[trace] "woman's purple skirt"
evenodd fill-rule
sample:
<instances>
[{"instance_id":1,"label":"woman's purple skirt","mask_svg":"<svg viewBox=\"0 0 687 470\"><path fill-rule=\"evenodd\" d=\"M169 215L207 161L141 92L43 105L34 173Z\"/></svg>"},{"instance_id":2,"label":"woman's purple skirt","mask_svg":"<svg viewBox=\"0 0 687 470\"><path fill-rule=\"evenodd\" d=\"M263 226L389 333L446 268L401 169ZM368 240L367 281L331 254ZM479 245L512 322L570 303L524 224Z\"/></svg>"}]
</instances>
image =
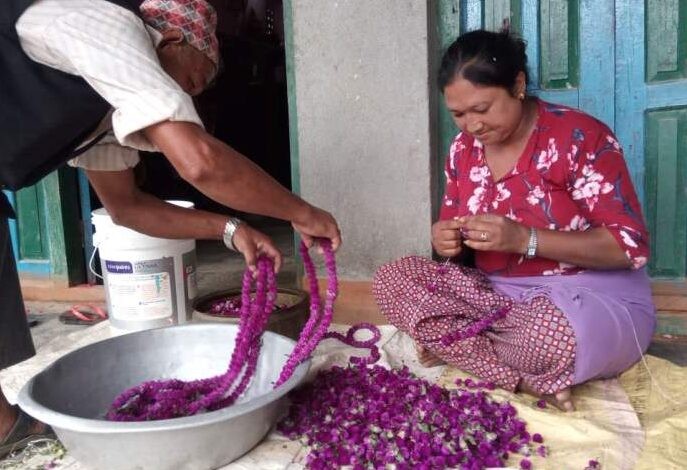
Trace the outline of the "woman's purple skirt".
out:
<instances>
[{"instance_id":1,"label":"woman's purple skirt","mask_svg":"<svg viewBox=\"0 0 687 470\"><path fill-rule=\"evenodd\" d=\"M617 375L638 361L649 346L656 324L656 313L651 294L650 282L645 269L634 271L623 270L615 271L590 271L573 275L522 277L489 276L495 290L522 302L536 295L546 294L566 316L575 333L577 344L574 383L581 383L591 379L611 377Z\"/></svg>"}]
</instances>

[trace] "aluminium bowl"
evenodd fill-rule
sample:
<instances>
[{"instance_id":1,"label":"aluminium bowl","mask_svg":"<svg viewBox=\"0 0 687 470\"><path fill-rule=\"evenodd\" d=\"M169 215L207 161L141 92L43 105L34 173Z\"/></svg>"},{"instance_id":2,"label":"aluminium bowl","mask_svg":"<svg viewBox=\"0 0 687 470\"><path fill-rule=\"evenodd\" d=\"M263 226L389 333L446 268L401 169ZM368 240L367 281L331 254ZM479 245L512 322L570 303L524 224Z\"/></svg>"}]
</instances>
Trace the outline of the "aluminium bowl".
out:
<instances>
[{"instance_id":1,"label":"aluminium bowl","mask_svg":"<svg viewBox=\"0 0 687 470\"><path fill-rule=\"evenodd\" d=\"M182 418L141 422L111 422L103 418L112 400L124 390L145 381L161 378L197 379L218 375L226 370L238 329L237 325L209 323L162 328L137 332L91 344L63 356L31 379L20 391L18 402L22 409L35 418L51 425L70 454L86 467L93 470L204 469L218 468L240 457L259 443L278 419L287 404L285 394L304 380L310 364L309 360L298 366L291 378L276 390L272 387L295 344L293 340L271 332L265 332L255 375L248 389L235 405L219 410Z\"/></svg>"}]
</instances>

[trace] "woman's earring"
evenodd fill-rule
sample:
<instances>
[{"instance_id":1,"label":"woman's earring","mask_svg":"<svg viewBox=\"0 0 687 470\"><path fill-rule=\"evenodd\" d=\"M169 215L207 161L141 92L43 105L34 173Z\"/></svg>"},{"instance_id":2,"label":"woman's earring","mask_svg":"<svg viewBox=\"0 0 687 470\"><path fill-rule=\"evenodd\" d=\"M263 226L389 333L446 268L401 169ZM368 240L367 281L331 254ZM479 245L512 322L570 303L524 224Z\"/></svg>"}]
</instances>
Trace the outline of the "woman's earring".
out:
<instances>
[{"instance_id":1,"label":"woman's earring","mask_svg":"<svg viewBox=\"0 0 687 470\"><path fill-rule=\"evenodd\" d=\"M520 92L518 95L518 99L523 100L525 99L525 94L524 92Z\"/></svg>"}]
</instances>

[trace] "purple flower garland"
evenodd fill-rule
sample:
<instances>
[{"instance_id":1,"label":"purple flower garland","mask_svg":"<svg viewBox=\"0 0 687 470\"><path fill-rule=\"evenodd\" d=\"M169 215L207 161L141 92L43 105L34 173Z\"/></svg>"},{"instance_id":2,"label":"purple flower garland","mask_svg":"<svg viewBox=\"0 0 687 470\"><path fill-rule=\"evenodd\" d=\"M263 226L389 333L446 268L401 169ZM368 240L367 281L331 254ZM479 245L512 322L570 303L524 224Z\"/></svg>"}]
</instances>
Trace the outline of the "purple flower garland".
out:
<instances>
[{"instance_id":1,"label":"purple flower garland","mask_svg":"<svg viewBox=\"0 0 687 470\"><path fill-rule=\"evenodd\" d=\"M365 348L370 350L370 356L366 358L353 356L349 359L352 364L363 365L376 363L381 357L379 350L376 344L381 338L381 333L375 325L368 323L360 323L349 328L346 335L336 332L328 332L324 335L323 339L329 338L336 339L346 344L356 348ZM359 340L355 339L355 333L363 329L367 329L372 335L368 340Z\"/></svg>"},{"instance_id":2,"label":"purple flower garland","mask_svg":"<svg viewBox=\"0 0 687 470\"><path fill-rule=\"evenodd\" d=\"M499 309L490 315L484 317L479 320L474 322L469 326L463 330L458 330L447 334L442 337L441 340L442 345L448 346L457 341L461 341L476 336L488 328L496 321L505 317L510 310L510 305Z\"/></svg>"},{"instance_id":3,"label":"purple flower garland","mask_svg":"<svg viewBox=\"0 0 687 470\"><path fill-rule=\"evenodd\" d=\"M320 243L324 250L327 275L328 281L324 308L322 310L315 267L311 259L307 248L304 244L300 244L300 251L309 283L311 295L310 316L299 337L298 342L283 368L274 387L278 387L291 377L297 366L310 356L312 352L328 330L332 320L335 300L338 294L338 282L335 259L331 249L331 244L330 240L324 240Z\"/></svg>"},{"instance_id":4,"label":"purple flower garland","mask_svg":"<svg viewBox=\"0 0 687 470\"><path fill-rule=\"evenodd\" d=\"M276 279L271 260L262 256L257 263L256 293L254 299L250 296L253 276L248 269L243 276L239 329L227 371L223 374L215 377L187 382L175 379L148 381L127 390L115 398L106 416L108 420L123 421L137 421L167 419L192 415L199 412L219 409L233 404L247 388L255 372L263 334L270 314L273 310L277 292ZM338 293L338 282L336 274L335 258L329 240L319 240L324 252L328 275L327 297L324 310L320 315L320 300L315 269L307 248L302 242L300 250L310 282L311 294L310 317L295 348L289 357L274 387L278 387L291 377L296 367L310 355L330 325L333 314L333 305Z\"/></svg>"}]
</instances>

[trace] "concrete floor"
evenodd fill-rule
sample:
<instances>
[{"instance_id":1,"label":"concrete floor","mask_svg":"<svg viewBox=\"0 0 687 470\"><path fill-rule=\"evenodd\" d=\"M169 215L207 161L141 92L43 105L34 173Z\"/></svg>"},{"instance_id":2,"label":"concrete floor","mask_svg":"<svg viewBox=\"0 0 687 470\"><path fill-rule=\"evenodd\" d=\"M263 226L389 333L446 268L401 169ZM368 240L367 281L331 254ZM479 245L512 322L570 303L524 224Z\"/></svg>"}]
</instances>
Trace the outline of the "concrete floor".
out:
<instances>
[{"instance_id":1,"label":"concrete floor","mask_svg":"<svg viewBox=\"0 0 687 470\"><path fill-rule=\"evenodd\" d=\"M655 337L650 346L647 352L648 354L666 359L680 366L687 366L687 336L681 336L668 339L660 337Z\"/></svg>"}]
</instances>

